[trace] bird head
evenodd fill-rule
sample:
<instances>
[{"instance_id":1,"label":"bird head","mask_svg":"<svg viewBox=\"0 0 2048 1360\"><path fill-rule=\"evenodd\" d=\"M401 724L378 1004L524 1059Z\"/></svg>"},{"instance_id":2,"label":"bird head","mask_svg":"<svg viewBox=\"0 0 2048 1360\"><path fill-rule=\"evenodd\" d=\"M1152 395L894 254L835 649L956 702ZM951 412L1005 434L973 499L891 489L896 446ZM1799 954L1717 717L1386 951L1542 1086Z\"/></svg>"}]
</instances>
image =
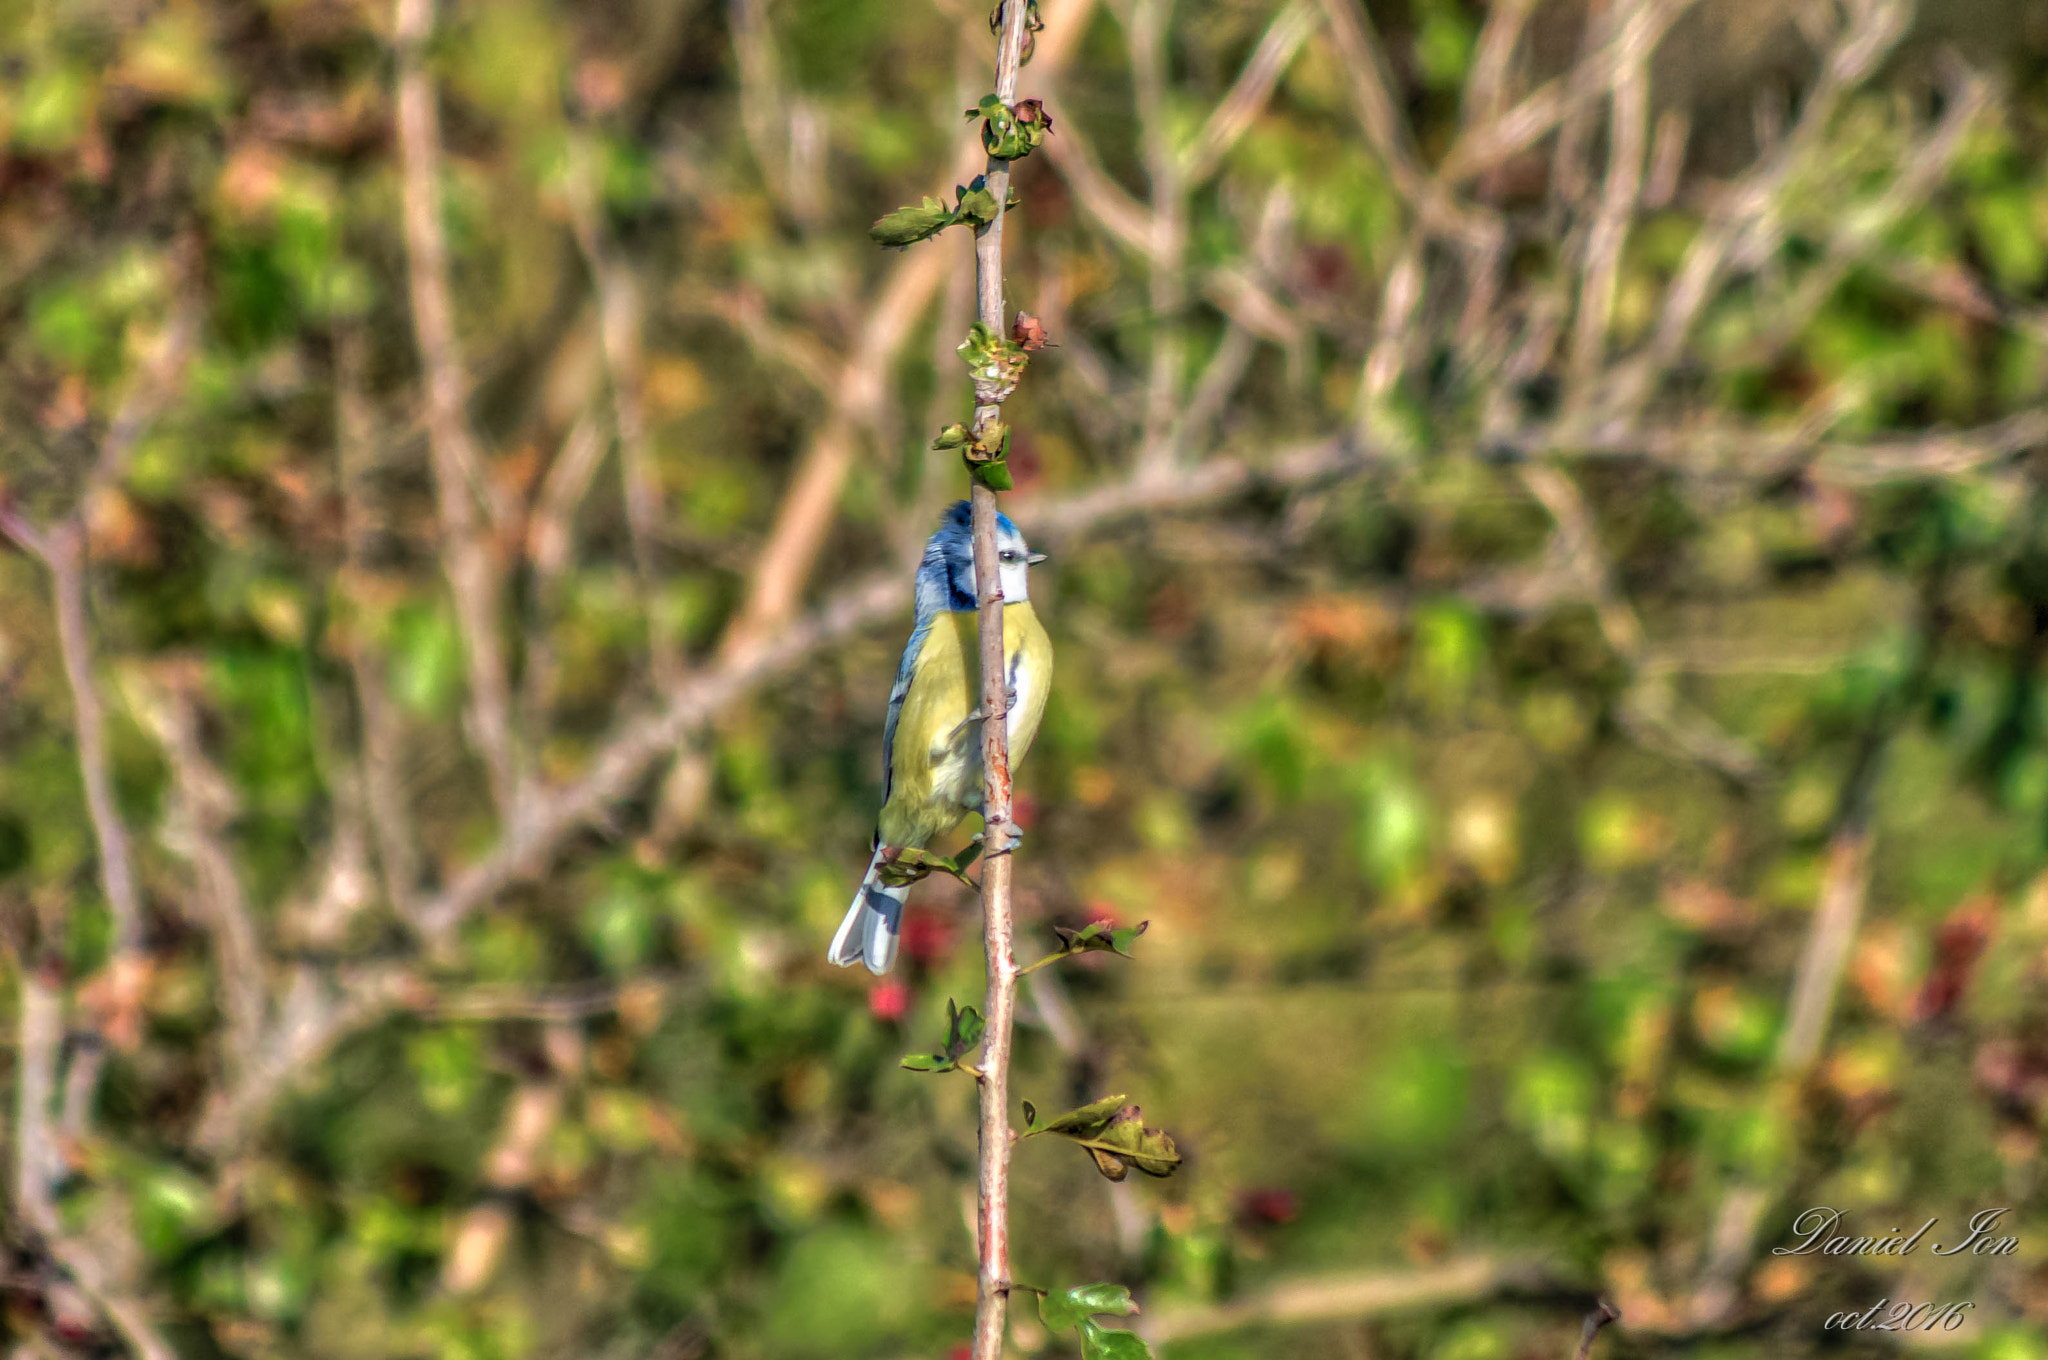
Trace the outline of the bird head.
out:
<instances>
[{"instance_id":1,"label":"bird head","mask_svg":"<svg viewBox=\"0 0 2048 1360\"><path fill-rule=\"evenodd\" d=\"M970 502L962 500L950 507L927 544L918 577L920 609L973 610L976 604ZM1045 560L1046 554L1031 552L1020 532L1006 516L997 515L997 542L999 577L1006 604L1028 600L1028 568Z\"/></svg>"}]
</instances>

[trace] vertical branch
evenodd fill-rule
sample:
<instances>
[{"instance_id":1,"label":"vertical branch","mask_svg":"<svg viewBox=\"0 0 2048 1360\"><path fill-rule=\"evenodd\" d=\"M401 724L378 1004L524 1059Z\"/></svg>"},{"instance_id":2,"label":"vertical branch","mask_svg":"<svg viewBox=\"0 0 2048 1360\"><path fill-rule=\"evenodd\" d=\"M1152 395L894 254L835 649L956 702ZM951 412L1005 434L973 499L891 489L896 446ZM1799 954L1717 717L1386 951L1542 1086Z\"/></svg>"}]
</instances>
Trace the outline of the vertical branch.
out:
<instances>
[{"instance_id":1,"label":"vertical branch","mask_svg":"<svg viewBox=\"0 0 2048 1360\"><path fill-rule=\"evenodd\" d=\"M667 690L680 678L681 659L674 629L656 597L655 541L660 531L661 494L647 437L643 390L644 354L640 290L629 265L617 253L607 231L597 184L592 137L586 129L572 133L569 145L568 201L573 232L592 278L598 306L601 346L619 449L624 505L642 607L648 622L651 665L657 685Z\"/></svg>"},{"instance_id":2,"label":"vertical branch","mask_svg":"<svg viewBox=\"0 0 2048 1360\"><path fill-rule=\"evenodd\" d=\"M1915 652L1907 672L1878 705L1862 735L1845 776L1827 846L1827 856L1816 908L1794 975L1765 1100L1786 1103L1819 1061L1839 986L1860 925L1867 898L1873 822L1878 785L1892 740L1926 692L1935 668L1947 618L1946 593L1949 565L1944 551L1924 583L1915 630ZM1701 1326L1723 1323L1738 1302L1738 1283L1752 1255L1762 1221L1773 1199L1773 1187L1752 1177L1730 1187L1715 1214L1698 1281L1688 1305L1690 1322Z\"/></svg>"},{"instance_id":3,"label":"vertical branch","mask_svg":"<svg viewBox=\"0 0 2048 1360\"><path fill-rule=\"evenodd\" d=\"M1607 168L1601 201L1587 239L1585 270L1569 364L1569 405L1580 409L1604 360L1625 239L1638 203L1648 139L1648 66L1653 37L1644 40L1655 12L1646 0L1639 0L1623 27L1622 54L1612 96Z\"/></svg>"},{"instance_id":4,"label":"vertical branch","mask_svg":"<svg viewBox=\"0 0 2048 1360\"><path fill-rule=\"evenodd\" d=\"M130 841L116 803L106 739L104 706L93 678L84 564L83 524L73 519L54 528L48 536L45 562L51 574L60 655L73 703L79 762L90 818L100 853L103 882L113 923L113 951L117 970L140 955L143 913L134 873Z\"/></svg>"},{"instance_id":5,"label":"vertical branch","mask_svg":"<svg viewBox=\"0 0 2048 1360\"><path fill-rule=\"evenodd\" d=\"M1004 641L1004 605L998 566L996 493L977 480L971 491L973 552L978 603L986 856L982 882L987 989L985 1011L987 1026L979 1079L980 1107L977 1222L978 1280L973 1360L1002 1360L1010 1288L1008 1178L1012 1133L1008 1123L1009 1077L1017 985L1011 898L1014 841L1008 742L1008 680ZM985 175L997 209L992 221L976 233L975 249L977 318L997 336L1007 334L1002 276L1004 209L1010 186L1010 163L991 158ZM1023 0L1009 0L1002 10L995 93L1006 104L1015 102L1029 7ZM997 424L1000 403L977 404L974 420L977 435Z\"/></svg>"},{"instance_id":6,"label":"vertical branch","mask_svg":"<svg viewBox=\"0 0 2048 1360\"><path fill-rule=\"evenodd\" d=\"M583 1063L582 1033L575 1023L562 1022L547 1026L541 1069L522 1080L511 1096L497 1137L484 1165L485 1195L467 1211L456 1228L443 1261L441 1280L444 1289L459 1296L474 1293L488 1283L502 1261L516 1223L516 1197L529 1191L542 1171L545 1146L559 1119L572 1081Z\"/></svg>"},{"instance_id":7,"label":"vertical branch","mask_svg":"<svg viewBox=\"0 0 2048 1360\"><path fill-rule=\"evenodd\" d=\"M1151 191L1150 244L1148 263L1151 351L1139 471L1145 477L1165 476L1181 453L1173 436L1181 404L1185 340L1182 322L1187 290L1183 259L1186 230L1186 197L1165 99L1171 0L1137 0L1132 9L1129 33L1143 149Z\"/></svg>"},{"instance_id":8,"label":"vertical branch","mask_svg":"<svg viewBox=\"0 0 2048 1360\"><path fill-rule=\"evenodd\" d=\"M361 732L363 796L385 894L392 911L403 920L410 914L420 875L420 854L414 839L403 775L403 732L385 687L384 657L372 646L360 603L346 642ZM364 587L369 577L371 527L366 496L375 432L365 388L366 342L361 330L350 326L337 333L335 347L335 444L346 556L344 571L352 588Z\"/></svg>"},{"instance_id":9,"label":"vertical branch","mask_svg":"<svg viewBox=\"0 0 2048 1360\"><path fill-rule=\"evenodd\" d=\"M57 1082L57 1062L63 1036L62 1003L53 968L27 958L20 960L19 978L13 1214L33 1233L53 1238L60 1230L52 1189L61 1160L49 1126Z\"/></svg>"},{"instance_id":10,"label":"vertical branch","mask_svg":"<svg viewBox=\"0 0 2048 1360\"><path fill-rule=\"evenodd\" d=\"M225 838L238 809L234 788L201 748L198 713L192 691L197 678L176 662L158 667L155 677L129 687L130 708L153 728L170 769L170 809L162 839L172 851L189 861L196 879L195 914L205 924L212 939L222 1010L228 1026L221 1047L224 1068L233 1075L258 1047L267 1010L266 961L259 934Z\"/></svg>"},{"instance_id":11,"label":"vertical branch","mask_svg":"<svg viewBox=\"0 0 2048 1360\"><path fill-rule=\"evenodd\" d=\"M401 156L403 215L415 336L424 371L427 428L448 577L465 649L470 692L472 734L484 761L499 814L512 819L516 811L517 776L512 742L505 651L498 618L497 575L478 501L491 497L480 455L466 419L463 369L449 286L449 259L439 178L440 140L435 88L424 59L434 24L434 0L398 0L395 26L398 66L398 137Z\"/></svg>"}]
</instances>

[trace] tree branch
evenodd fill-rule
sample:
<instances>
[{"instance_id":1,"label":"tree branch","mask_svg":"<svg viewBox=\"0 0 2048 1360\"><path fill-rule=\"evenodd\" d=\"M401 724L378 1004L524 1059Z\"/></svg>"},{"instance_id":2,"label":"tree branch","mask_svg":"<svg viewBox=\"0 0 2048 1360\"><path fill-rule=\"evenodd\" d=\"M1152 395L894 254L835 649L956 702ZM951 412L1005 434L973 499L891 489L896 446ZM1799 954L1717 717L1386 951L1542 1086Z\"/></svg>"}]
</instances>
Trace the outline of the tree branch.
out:
<instances>
[{"instance_id":1,"label":"tree branch","mask_svg":"<svg viewBox=\"0 0 2048 1360\"><path fill-rule=\"evenodd\" d=\"M1484 1300L1510 1288L1539 1284L1545 1276L1540 1268L1530 1263L1505 1261L1489 1256L1472 1256L1409 1272L1366 1272L1337 1274L1286 1281L1226 1303L1163 1307L1141 1320L1138 1330L1152 1346L1254 1326L1289 1326L1367 1317L1411 1309L1442 1308Z\"/></svg>"},{"instance_id":2,"label":"tree branch","mask_svg":"<svg viewBox=\"0 0 2048 1360\"><path fill-rule=\"evenodd\" d=\"M977 1189L977 1298L972 1353L975 1360L1003 1360L1010 1276L1008 1175L1013 1134L1008 1121L1010 1065L1017 989L1012 898L1015 843L1008 733L1009 679L1005 643L1005 605L998 562L996 492L977 479L971 489L973 562L977 596L983 786L984 852L981 886L986 970L985 1031L977 1080L980 1102ZM993 220L975 231L976 312L979 322L1000 337L1009 333L1003 286L1003 239L1010 179L1010 162L989 158L985 175L996 209ZM1002 12L994 93L1006 105L1015 103L1030 7L1021 0L1009 0ZM998 423L1001 395L977 405L973 425L979 437Z\"/></svg>"},{"instance_id":3,"label":"tree branch","mask_svg":"<svg viewBox=\"0 0 2048 1360\"><path fill-rule=\"evenodd\" d=\"M463 360L455 327L440 181L440 131L435 89L425 58L434 27L434 0L397 0L395 31L398 71L398 128L404 225L414 330L425 380L427 432L444 548L444 565L464 646L470 694L471 735L483 757L494 802L501 816L515 823L519 820L519 783L512 734L506 651L500 621L499 576L478 502L496 510L495 497L467 419Z\"/></svg>"},{"instance_id":4,"label":"tree branch","mask_svg":"<svg viewBox=\"0 0 2048 1360\"><path fill-rule=\"evenodd\" d=\"M644 358L640 290L629 264L619 258L606 228L596 180L590 131L578 128L570 137L567 195L573 232L593 282L598 307L600 339L619 450L622 491L641 604L647 620L652 671L658 687L669 688L680 678L683 661L669 612L657 597L658 576L654 553L662 522L661 492L647 435L643 390Z\"/></svg>"}]
</instances>

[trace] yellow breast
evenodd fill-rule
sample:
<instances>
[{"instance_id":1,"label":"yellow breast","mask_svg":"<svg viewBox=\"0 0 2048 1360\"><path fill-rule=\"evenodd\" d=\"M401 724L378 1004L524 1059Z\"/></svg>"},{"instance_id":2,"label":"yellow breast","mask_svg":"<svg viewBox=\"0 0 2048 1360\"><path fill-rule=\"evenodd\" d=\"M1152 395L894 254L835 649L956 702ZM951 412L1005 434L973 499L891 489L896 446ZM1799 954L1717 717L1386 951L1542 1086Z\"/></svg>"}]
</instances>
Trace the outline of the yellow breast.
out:
<instances>
[{"instance_id":1,"label":"yellow breast","mask_svg":"<svg viewBox=\"0 0 2048 1360\"><path fill-rule=\"evenodd\" d=\"M951 830L967 811L978 809L982 801L981 724L967 721L980 699L977 616L969 610L944 614L935 620L913 665L912 680L899 715L891 757L891 794L879 821L884 844L920 847ZM1028 751L1043 714L1052 676L1052 644L1029 601L1004 606L1005 657L1016 698L1009 717L1010 755L1013 770Z\"/></svg>"}]
</instances>

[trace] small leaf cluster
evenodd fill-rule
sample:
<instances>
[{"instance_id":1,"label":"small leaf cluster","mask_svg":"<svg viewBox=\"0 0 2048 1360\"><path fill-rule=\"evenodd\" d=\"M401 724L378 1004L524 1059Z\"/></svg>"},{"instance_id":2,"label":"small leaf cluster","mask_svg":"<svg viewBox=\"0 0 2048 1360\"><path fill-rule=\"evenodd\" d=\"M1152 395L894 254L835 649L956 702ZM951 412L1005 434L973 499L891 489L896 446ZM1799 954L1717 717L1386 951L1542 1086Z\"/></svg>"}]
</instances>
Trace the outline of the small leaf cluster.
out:
<instances>
[{"instance_id":1,"label":"small leaf cluster","mask_svg":"<svg viewBox=\"0 0 2048 1360\"><path fill-rule=\"evenodd\" d=\"M1150 1360L1152 1353L1145 1341L1134 1332L1109 1329L1094 1320L1097 1315L1129 1316L1141 1311L1126 1287L1108 1283L1094 1283L1039 1294L1040 1319L1053 1331L1077 1330L1084 1360Z\"/></svg>"},{"instance_id":2,"label":"small leaf cluster","mask_svg":"<svg viewBox=\"0 0 2048 1360\"><path fill-rule=\"evenodd\" d=\"M972 1006L960 1008L949 998L947 1005L948 1015L948 1035L943 1051L938 1053L905 1055L900 1064L903 1068L914 1071L938 1073L960 1070L975 1071L974 1067L960 1061L979 1044L985 1030L985 1018Z\"/></svg>"},{"instance_id":3,"label":"small leaf cluster","mask_svg":"<svg viewBox=\"0 0 2048 1360\"><path fill-rule=\"evenodd\" d=\"M882 861L877 870L877 875L884 884L894 887L908 886L924 879L934 872L944 873L971 888L979 887L974 881L966 876L966 871L980 855L983 843L977 839L953 858L914 847L882 847Z\"/></svg>"},{"instance_id":4,"label":"small leaf cluster","mask_svg":"<svg viewBox=\"0 0 2048 1360\"><path fill-rule=\"evenodd\" d=\"M1025 99L1013 105L1004 103L998 96L991 94L983 98L978 107L964 111L968 119L983 118L981 135L984 148L992 158L1008 161L1020 160L1039 147L1052 129L1052 118L1039 99Z\"/></svg>"},{"instance_id":5,"label":"small leaf cluster","mask_svg":"<svg viewBox=\"0 0 2048 1360\"><path fill-rule=\"evenodd\" d=\"M977 481L995 491L1009 491L1014 484L1005 461L1009 431L1008 426L998 420L984 423L978 432L972 431L964 424L957 422L944 428L930 445L934 451L959 450L971 476Z\"/></svg>"},{"instance_id":6,"label":"small leaf cluster","mask_svg":"<svg viewBox=\"0 0 2048 1360\"><path fill-rule=\"evenodd\" d=\"M1024 43L1020 55L1020 65L1028 65L1033 55L1035 47L1035 35L1045 27L1038 0L1027 0ZM989 25L992 32L1000 36L1003 28L1006 5L999 2L990 14Z\"/></svg>"},{"instance_id":7,"label":"small leaf cluster","mask_svg":"<svg viewBox=\"0 0 2048 1360\"><path fill-rule=\"evenodd\" d=\"M968 369L974 385L977 402L981 404L1000 404L1013 392L1030 360L1024 345L1016 340L1004 337L984 323L977 321L970 326L968 336L956 349Z\"/></svg>"},{"instance_id":8,"label":"small leaf cluster","mask_svg":"<svg viewBox=\"0 0 2048 1360\"><path fill-rule=\"evenodd\" d=\"M999 212L996 196L986 183L986 176L976 176L968 185L956 186L956 203L950 208L941 200L926 194L920 204L902 207L878 219L869 229L870 237L885 248L902 249L934 236L947 227L963 223L978 229L994 221ZM1003 206L1016 206L1017 200L1013 191Z\"/></svg>"},{"instance_id":9,"label":"small leaf cluster","mask_svg":"<svg viewBox=\"0 0 2048 1360\"><path fill-rule=\"evenodd\" d=\"M1112 1181L1123 1181L1132 1167L1156 1179L1170 1176L1179 1168L1182 1159L1172 1138L1164 1131L1144 1124L1140 1107L1126 1103L1125 1094L1112 1095L1039 1123L1036 1109L1029 1100L1023 1103L1026 1125L1024 1138L1053 1133L1074 1142L1086 1150L1103 1176Z\"/></svg>"},{"instance_id":10,"label":"small leaf cluster","mask_svg":"<svg viewBox=\"0 0 2048 1360\"><path fill-rule=\"evenodd\" d=\"M1133 927L1116 927L1109 921L1095 921L1079 929L1054 925L1052 929L1060 941L1059 949L1021 970L1026 973L1076 955L1091 952L1112 952L1126 958L1132 957L1131 944L1148 929L1149 921L1142 921Z\"/></svg>"}]
</instances>

